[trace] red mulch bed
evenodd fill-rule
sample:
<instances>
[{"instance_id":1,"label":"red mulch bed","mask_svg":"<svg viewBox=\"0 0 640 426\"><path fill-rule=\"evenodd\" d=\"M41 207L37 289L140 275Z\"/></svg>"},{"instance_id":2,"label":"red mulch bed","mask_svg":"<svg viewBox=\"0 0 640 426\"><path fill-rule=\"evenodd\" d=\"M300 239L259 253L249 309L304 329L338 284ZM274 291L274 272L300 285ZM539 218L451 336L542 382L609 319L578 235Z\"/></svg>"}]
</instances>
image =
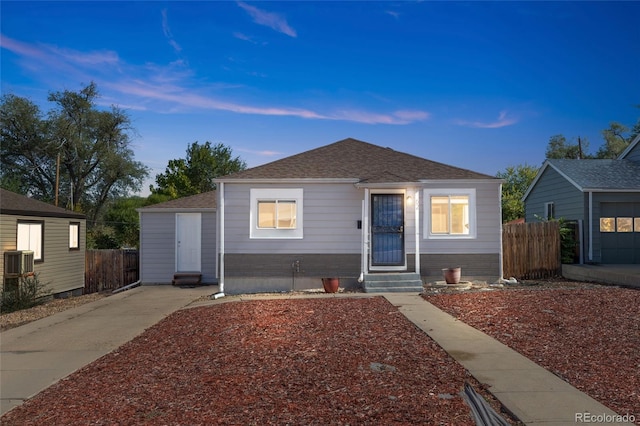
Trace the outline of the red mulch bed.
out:
<instances>
[{"instance_id":1,"label":"red mulch bed","mask_svg":"<svg viewBox=\"0 0 640 426\"><path fill-rule=\"evenodd\" d=\"M640 291L610 287L586 288L567 288L558 289L548 288L474 292L452 294L424 295L427 300L462 321L492 336L565 380L618 413L634 415L640 425Z\"/></svg>"},{"instance_id":2,"label":"red mulch bed","mask_svg":"<svg viewBox=\"0 0 640 426\"><path fill-rule=\"evenodd\" d=\"M0 418L3 425L107 425L160 424L164 425L233 424L298 424L302 425L393 424L473 425L470 410L459 394L466 381L479 385L433 341L410 322L383 297L366 298L267 300L220 304L176 312L130 342L47 389Z\"/></svg>"}]
</instances>

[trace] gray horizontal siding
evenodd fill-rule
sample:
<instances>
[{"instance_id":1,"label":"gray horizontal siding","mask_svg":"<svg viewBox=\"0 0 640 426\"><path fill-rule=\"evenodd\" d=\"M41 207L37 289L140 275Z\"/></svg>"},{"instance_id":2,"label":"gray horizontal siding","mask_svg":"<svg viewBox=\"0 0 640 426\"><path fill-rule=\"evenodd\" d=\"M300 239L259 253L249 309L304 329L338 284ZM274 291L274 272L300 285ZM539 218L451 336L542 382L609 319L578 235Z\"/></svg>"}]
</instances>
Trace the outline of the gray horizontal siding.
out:
<instances>
[{"instance_id":1,"label":"gray horizontal siding","mask_svg":"<svg viewBox=\"0 0 640 426\"><path fill-rule=\"evenodd\" d=\"M83 288L84 284L86 236L86 220L74 218L63 218L24 216L2 215L0 222L0 239L3 249L0 272L4 278L4 250L15 250L17 246L17 224L18 220L36 221L44 221L44 233L43 262L36 262L33 269L38 275L40 282L45 283L52 293L60 293ZM79 250L69 250L69 224L80 222L80 233Z\"/></svg>"},{"instance_id":2,"label":"gray horizontal siding","mask_svg":"<svg viewBox=\"0 0 640 426\"><path fill-rule=\"evenodd\" d=\"M361 250L362 231L356 227L362 216L362 202L365 190L356 188L351 184L321 184L252 186L248 184L225 184L225 253L299 253L303 254L324 253L341 253L358 254ZM304 188L303 214L304 239L250 239L250 191L252 187L287 188L300 187ZM421 236L420 249L422 253L500 253L501 243L500 192L498 182L480 182L473 184L464 184L464 188L476 188L477 239L427 239L421 234L425 211L425 202L421 198L420 215L420 232ZM405 212L405 246L408 253L415 253L415 207L408 207ZM450 189L456 188L456 184L449 184ZM438 188L446 188L446 185L437 185Z\"/></svg>"},{"instance_id":3,"label":"gray horizontal siding","mask_svg":"<svg viewBox=\"0 0 640 426\"><path fill-rule=\"evenodd\" d=\"M446 185L436 184L432 188L449 188L453 191L457 188L476 188L476 221L477 231L476 238L470 239L465 238L431 239L423 235L423 239L420 244L420 251L424 254L460 254L471 253L475 254L490 253L501 253L501 223L500 200L500 185L496 182L479 182L472 184L459 184L451 183ZM421 214L421 232L425 214L430 214L427 210L429 206L427 201L422 199ZM415 249L410 251L415 254Z\"/></svg>"},{"instance_id":4,"label":"gray horizontal siding","mask_svg":"<svg viewBox=\"0 0 640 426\"><path fill-rule=\"evenodd\" d=\"M625 159L639 163L640 163L640 143L637 143L631 151L626 154Z\"/></svg>"},{"instance_id":5,"label":"gray horizontal siding","mask_svg":"<svg viewBox=\"0 0 640 426\"><path fill-rule=\"evenodd\" d=\"M420 274L424 282L443 281L442 269L452 267L461 267L461 279L465 281L481 281L492 283L502 278L502 274L500 262L500 255L496 253L492 254L423 254L420 258ZM415 270L415 260L414 256L409 256L409 270Z\"/></svg>"},{"instance_id":6,"label":"gray horizontal siding","mask_svg":"<svg viewBox=\"0 0 640 426\"><path fill-rule=\"evenodd\" d=\"M176 255L175 251L176 223L175 217L176 211L170 212L141 212L140 217L140 275L142 284L170 284L176 269ZM217 281L216 274L216 214L211 212L201 213L201 270L203 282L210 283Z\"/></svg>"},{"instance_id":7,"label":"gray horizontal siding","mask_svg":"<svg viewBox=\"0 0 640 426\"><path fill-rule=\"evenodd\" d=\"M545 203L550 202L554 203L555 214L556 218L563 218L569 220L584 220L584 209L585 197L582 192L551 167L547 167L530 193L525 202L525 218L526 222L534 222L538 221L545 216Z\"/></svg>"},{"instance_id":8,"label":"gray horizontal siding","mask_svg":"<svg viewBox=\"0 0 640 426\"><path fill-rule=\"evenodd\" d=\"M317 253L334 253L337 249L342 253L351 253L355 254L360 252L361 232L357 227L357 221L361 219L361 202L364 192L351 185L310 184L304 185L265 185L226 184L225 189L225 253L283 253L292 252L304 254ZM304 239L250 239L250 189L252 188L289 188L300 187L304 188L303 215Z\"/></svg>"},{"instance_id":9,"label":"gray horizontal siding","mask_svg":"<svg viewBox=\"0 0 640 426\"><path fill-rule=\"evenodd\" d=\"M158 213L142 212L140 215L140 276L142 284L153 283L170 283L175 272L175 213Z\"/></svg>"},{"instance_id":10,"label":"gray horizontal siding","mask_svg":"<svg viewBox=\"0 0 640 426\"><path fill-rule=\"evenodd\" d=\"M341 287L351 289L358 287L357 279L360 273L360 256L352 254L317 254L284 253L280 254L225 254L225 293L232 294L300 290L322 288L321 277L339 277L341 281ZM299 269L295 269L296 262L299 262Z\"/></svg>"}]
</instances>

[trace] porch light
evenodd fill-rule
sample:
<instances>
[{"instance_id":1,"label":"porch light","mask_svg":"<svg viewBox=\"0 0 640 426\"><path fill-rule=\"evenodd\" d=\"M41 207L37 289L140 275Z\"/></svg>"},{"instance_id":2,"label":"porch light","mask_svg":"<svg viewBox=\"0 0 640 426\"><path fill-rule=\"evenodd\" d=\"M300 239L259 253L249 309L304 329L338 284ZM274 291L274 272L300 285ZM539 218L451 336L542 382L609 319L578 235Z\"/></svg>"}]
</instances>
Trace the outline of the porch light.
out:
<instances>
[{"instance_id":1,"label":"porch light","mask_svg":"<svg viewBox=\"0 0 640 426\"><path fill-rule=\"evenodd\" d=\"M408 205L413 205L413 198L411 196L407 196L406 199L407 206Z\"/></svg>"}]
</instances>

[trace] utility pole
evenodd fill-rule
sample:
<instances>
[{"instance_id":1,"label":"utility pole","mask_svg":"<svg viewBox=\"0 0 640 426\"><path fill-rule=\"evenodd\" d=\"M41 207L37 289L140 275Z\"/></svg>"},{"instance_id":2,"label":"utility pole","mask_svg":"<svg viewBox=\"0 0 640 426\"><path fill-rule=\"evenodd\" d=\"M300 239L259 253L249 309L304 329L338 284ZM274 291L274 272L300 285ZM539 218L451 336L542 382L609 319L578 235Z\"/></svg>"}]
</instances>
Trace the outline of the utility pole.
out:
<instances>
[{"instance_id":1,"label":"utility pole","mask_svg":"<svg viewBox=\"0 0 640 426\"><path fill-rule=\"evenodd\" d=\"M59 152L57 156L56 170L56 174L55 195L55 205L57 208L58 204L59 182L60 164L60 154Z\"/></svg>"},{"instance_id":2,"label":"utility pole","mask_svg":"<svg viewBox=\"0 0 640 426\"><path fill-rule=\"evenodd\" d=\"M579 150L578 154L578 158L581 159L583 158L583 154L582 147L581 139L578 135L578 146Z\"/></svg>"}]
</instances>

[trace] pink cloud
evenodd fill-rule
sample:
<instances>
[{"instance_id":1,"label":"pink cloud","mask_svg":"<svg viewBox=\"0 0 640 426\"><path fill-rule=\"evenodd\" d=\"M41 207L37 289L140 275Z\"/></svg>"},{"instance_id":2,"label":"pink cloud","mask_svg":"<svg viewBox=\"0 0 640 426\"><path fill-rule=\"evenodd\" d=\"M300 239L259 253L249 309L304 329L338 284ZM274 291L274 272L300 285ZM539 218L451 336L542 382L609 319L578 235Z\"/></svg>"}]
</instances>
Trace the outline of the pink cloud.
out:
<instances>
[{"instance_id":1,"label":"pink cloud","mask_svg":"<svg viewBox=\"0 0 640 426\"><path fill-rule=\"evenodd\" d=\"M254 22L260 25L266 26L274 30L292 37L297 37L296 30L289 26L285 18L278 14L262 10L240 1L236 3L253 18Z\"/></svg>"}]
</instances>

